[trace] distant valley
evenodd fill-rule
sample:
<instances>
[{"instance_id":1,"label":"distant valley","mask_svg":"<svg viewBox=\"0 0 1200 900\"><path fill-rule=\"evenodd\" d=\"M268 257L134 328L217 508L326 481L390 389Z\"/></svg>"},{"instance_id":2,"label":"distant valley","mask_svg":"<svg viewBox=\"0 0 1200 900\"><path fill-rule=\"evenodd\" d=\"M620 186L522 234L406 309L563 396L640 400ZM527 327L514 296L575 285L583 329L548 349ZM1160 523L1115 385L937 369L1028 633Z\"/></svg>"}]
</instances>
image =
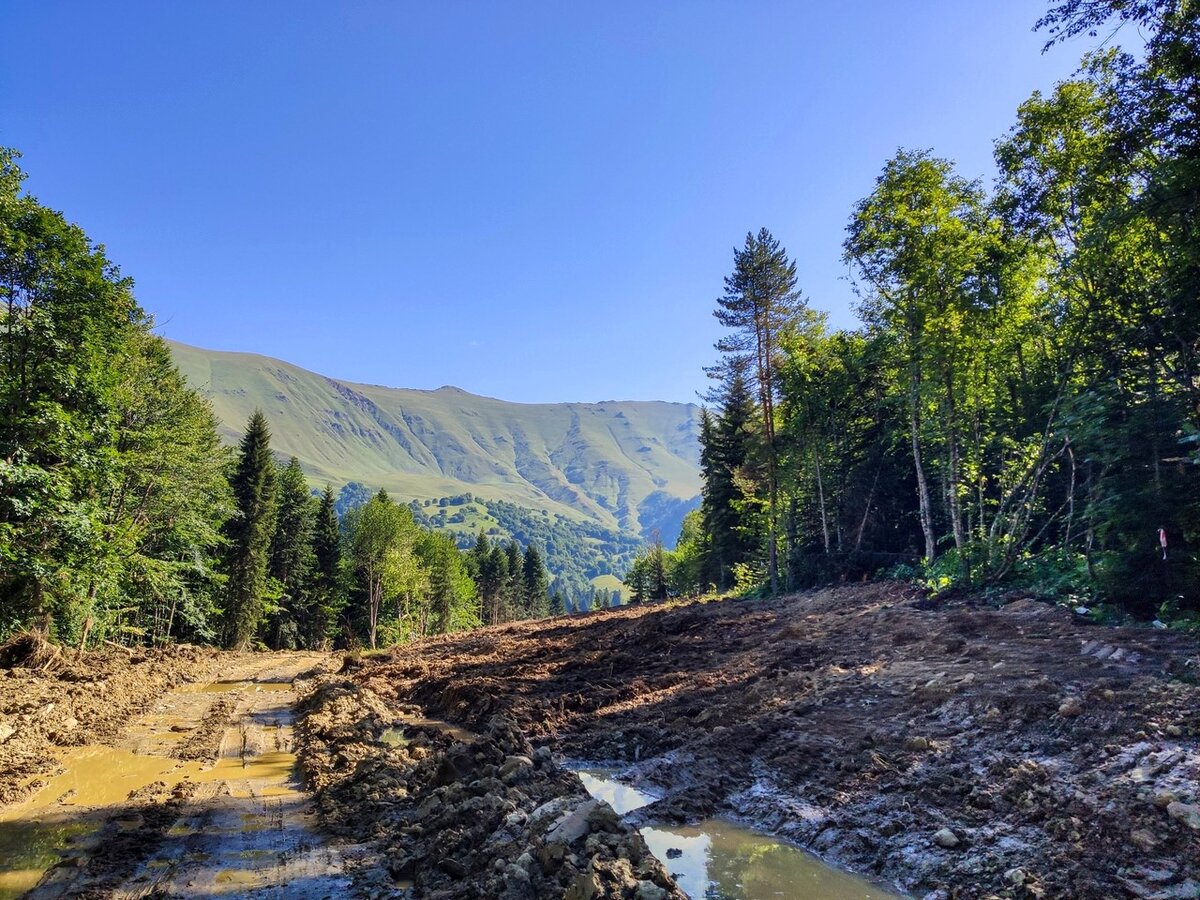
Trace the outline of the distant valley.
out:
<instances>
[{"instance_id":1,"label":"distant valley","mask_svg":"<svg viewBox=\"0 0 1200 900\"><path fill-rule=\"evenodd\" d=\"M567 520L602 539L648 539L657 531L668 545L675 540L683 514L697 505L700 489L697 405L652 401L609 401L593 403L520 404L479 396L448 386L433 391L354 384L256 354L209 351L170 341L176 363L191 385L211 401L226 439L236 442L254 408L261 408L270 422L273 449L282 457L297 456L315 487L329 483L337 490L354 481L373 491L383 487L398 499L423 501L471 494L477 502L449 508L450 516L433 516L434 524L464 533L479 527L509 534L484 507L483 501L510 503L547 523Z\"/></svg>"}]
</instances>

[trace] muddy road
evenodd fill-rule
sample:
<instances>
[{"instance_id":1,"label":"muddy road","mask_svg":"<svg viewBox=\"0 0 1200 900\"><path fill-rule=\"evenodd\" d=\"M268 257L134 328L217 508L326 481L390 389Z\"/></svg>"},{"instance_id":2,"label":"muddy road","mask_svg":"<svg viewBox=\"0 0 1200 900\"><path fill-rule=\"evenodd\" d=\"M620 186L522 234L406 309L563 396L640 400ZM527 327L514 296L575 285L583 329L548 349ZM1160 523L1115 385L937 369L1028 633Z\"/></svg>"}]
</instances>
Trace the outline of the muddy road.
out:
<instances>
[{"instance_id":1,"label":"muddy road","mask_svg":"<svg viewBox=\"0 0 1200 900\"><path fill-rule=\"evenodd\" d=\"M0 809L0 896L59 897L233 896L325 897L342 895L348 887L347 861L355 849L329 839L317 829L311 798L296 781L292 725L298 679L318 673L330 658L317 654L198 655L182 668L157 659L101 661L98 670L109 672L110 691L126 688L138 693L130 681L145 681L145 698L157 687L160 692L135 716L117 701L113 718L102 715L103 708L68 690L60 691L57 704L69 703L81 745L23 755L52 760L28 787L18 783L10 791L20 799ZM11 707L54 687L33 682L62 679L23 671L0 686ZM92 717L88 725L79 720L79 712Z\"/></svg>"},{"instance_id":2,"label":"muddy road","mask_svg":"<svg viewBox=\"0 0 1200 900\"><path fill-rule=\"evenodd\" d=\"M332 678L314 709L314 776L331 796L362 799L357 830L409 857L408 868L439 864L436 848L459 840L467 854L473 834L463 814L423 823L414 802L447 803L409 766L382 761L364 731L379 733L400 710L435 717L484 735L508 722L540 752L609 767L625 782L659 798L631 814L644 825L682 825L721 815L735 818L922 897L1114 897L1193 898L1200 896L1200 649L1192 639L1147 628L1107 628L1083 622L1066 610L1019 598L998 608L966 602L936 604L902 584L852 586L776 600L634 608L490 629L426 641ZM432 737L417 751L469 773L474 764ZM534 860L526 874L557 879L555 865ZM449 867L477 871L489 861L469 854ZM344 720L371 723L365 730L330 725L340 703ZM460 778L441 764L444 785ZM597 896L584 878L578 896ZM320 762L343 753L342 767ZM515 874L508 895L522 897ZM551 767L536 778L558 778ZM338 826L337 810L322 810ZM525 755L508 746L499 755Z\"/></svg>"},{"instance_id":3,"label":"muddy road","mask_svg":"<svg viewBox=\"0 0 1200 900\"><path fill-rule=\"evenodd\" d=\"M1147 628L1105 628L1020 597L997 607L962 600L936 604L903 584L858 585L779 599L628 608L441 637L366 659L297 654L234 655L186 648L149 655L112 654L79 660L36 646L19 662L0 660L0 825L0 897L324 896L676 900L705 891L714 896L883 897L891 890L938 900L975 897L1196 898L1200 896L1200 651L1196 640ZM855 880L817 866L789 846L802 847L871 881Z\"/></svg>"}]
</instances>

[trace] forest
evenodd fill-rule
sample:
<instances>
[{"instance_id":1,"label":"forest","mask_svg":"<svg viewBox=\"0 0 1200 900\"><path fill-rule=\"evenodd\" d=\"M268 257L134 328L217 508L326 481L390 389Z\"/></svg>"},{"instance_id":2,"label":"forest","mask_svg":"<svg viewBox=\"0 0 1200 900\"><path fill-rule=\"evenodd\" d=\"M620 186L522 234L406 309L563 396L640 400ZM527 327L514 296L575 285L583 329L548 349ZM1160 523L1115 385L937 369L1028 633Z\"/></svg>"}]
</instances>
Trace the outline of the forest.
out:
<instances>
[{"instance_id":1,"label":"forest","mask_svg":"<svg viewBox=\"0 0 1200 900\"><path fill-rule=\"evenodd\" d=\"M23 191L17 152L0 149L0 454L0 640L28 627L71 645L197 643L232 647L306 648L390 644L420 636L549 612L552 602L539 549L481 541L470 553L462 553L451 536L417 526L411 510L380 492L339 517L332 488L314 496L296 459L282 465L271 452L269 424L261 414L253 415L237 450L221 445L212 409L182 378L164 341L151 332L152 320L133 298L132 283L80 229Z\"/></svg>"},{"instance_id":2,"label":"forest","mask_svg":"<svg viewBox=\"0 0 1200 900\"><path fill-rule=\"evenodd\" d=\"M714 313L727 334L719 341L702 426L703 505L672 551L655 544L640 556L627 577L636 597L662 597L714 589L766 593L881 575L913 579L933 590L1025 591L1092 608L1093 616L1125 615L1194 627L1200 622L1200 379L1200 234L1200 33L1195 5L1071 0L1054 6L1039 23L1050 51L1067 38L1129 26L1148 36L1143 59L1108 48L1086 55L1075 77L1021 103L1011 129L995 143L996 176L991 184L967 176L931 149L901 150L885 162L873 188L851 209L842 248L859 300L859 328L835 330L803 294L795 260L768 230L746 234Z\"/></svg>"}]
</instances>

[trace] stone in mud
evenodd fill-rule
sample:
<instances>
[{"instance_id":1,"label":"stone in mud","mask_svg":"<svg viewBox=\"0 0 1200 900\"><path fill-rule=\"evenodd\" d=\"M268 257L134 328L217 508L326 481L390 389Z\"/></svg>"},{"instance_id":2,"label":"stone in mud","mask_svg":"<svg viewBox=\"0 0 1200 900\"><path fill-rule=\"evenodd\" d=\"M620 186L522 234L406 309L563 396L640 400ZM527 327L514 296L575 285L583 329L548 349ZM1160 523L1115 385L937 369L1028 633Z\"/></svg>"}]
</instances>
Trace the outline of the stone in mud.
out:
<instances>
[{"instance_id":1,"label":"stone in mud","mask_svg":"<svg viewBox=\"0 0 1200 900\"><path fill-rule=\"evenodd\" d=\"M657 885L652 882L643 880L639 881L635 896L635 900L666 900L668 893L665 889Z\"/></svg>"},{"instance_id":2,"label":"stone in mud","mask_svg":"<svg viewBox=\"0 0 1200 900\"><path fill-rule=\"evenodd\" d=\"M1178 796L1169 790L1163 790L1155 793L1152 801L1154 805L1165 810L1171 803L1178 801Z\"/></svg>"},{"instance_id":3,"label":"stone in mud","mask_svg":"<svg viewBox=\"0 0 1200 900\"><path fill-rule=\"evenodd\" d=\"M387 868L390 875L397 880L402 880L411 879L415 873L416 869L416 859L408 854L401 852L387 861Z\"/></svg>"},{"instance_id":4,"label":"stone in mud","mask_svg":"<svg viewBox=\"0 0 1200 900\"><path fill-rule=\"evenodd\" d=\"M669 859L676 859L682 857L683 853L681 849L677 848L669 848L666 852L666 857Z\"/></svg>"},{"instance_id":5,"label":"stone in mud","mask_svg":"<svg viewBox=\"0 0 1200 900\"><path fill-rule=\"evenodd\" d=\"M455 878L463 878L467 873L467 868L463 863L451 857L444 857L438 861L438 865L443 871Z\"/></svg>"},{"instance_id":6,"label":"stone in mud","mask_svg":"<svg viewBox=\"0 0 1200 900\"><path fill-rule=\"evenodd\" d=\"M1168 804L1166 810L1171 818L1182 823L1187 827L1195 831L1200 831L1200 805L1188 804L1176 801Z\"/></svg>"},{"instance_id":7,"label":"stone in mud","mask_svg":"<svg viewBox=\"0 0 1200 900\"><path fill-rule=\"evenodd\" d=\"M547 843L559 842L565 845L570 845L587 834L589 830L589 817L599 804L597 800L588 800L581 803L572 810L556 820L545 838Z\"/></svg>"},{"instance_id":8,"label":"stone in mud","mask_svg":"<svg viewBox=\"0 0 1200 900\"><path fill-rule=\"evenodd\" d=\"M1008 870L1004 873L1004 878L1005 882L1015 887L1019 887L1023 885L1028 877L1022 868L1016 867Z\"/></svg>"},{"instance_id":9,"label":"stone in mud","mask_svg":"<svg viewBox=\"0 0 1200 900\"><path fill-rule=\"evenodd\" d=\"M620 830L621 819L614 809L606 803L598 803L587 816L587 822L593 831L614 832Z\"/></svg>"},{"instance_id":10,"label":"stone in mud","mask_svg":"<svg viewBox=\"0 0 1200 900\"><path fill-rule=\"evenodd\" d=\"M1140 850L1147 853L1151 852L1158 846L1159 842L1158 838L1151 832L1145 829L1135 829L1130 834L1130 841Z\"/></svg>"},{"instance_id":11,"label":"stone in mud","mask_svg":"<svg viewBox=\"0 0 1200 900\"><path fill-rule=\"evenodd\" d=\"M500 767L500 777L508 781L508 776L523 769L529 769L533 768L533 760L526 756L509 756Z\"/></svg>"},{"instance_id":12,"label":"stone in mud","mask_svg":"<svg viewBox=\"0 0 1200 900\"><path fill-rule=\"evenodd\" d=\"M958 847L961 842L955 833L950 828L942 828L933 835L933 841L939 846L945 849L953 849Z\"/></svg>"},{"instance_id":13,"label":"stone in mud","mask_svg":"<svg viewBox=\"0 0 1200 900\"><path fill-rule=\"evenodd\" d=\"M1065 717L1074 717L1080 715L1083 711L1083 704L1079 697L1068 697L1062 701L1058 709L1058 714Z\"/></svg>"},{"instance_id":14,"label":"stone in mud","mask_svg":"<svg viewBox=\"0 0 1200 900\"><path fill-rule=\"evenodd\" d=\"M4 743L17 731L11 724L5 723L0 723L0 744Z\"/></svg>"}]
</instances>

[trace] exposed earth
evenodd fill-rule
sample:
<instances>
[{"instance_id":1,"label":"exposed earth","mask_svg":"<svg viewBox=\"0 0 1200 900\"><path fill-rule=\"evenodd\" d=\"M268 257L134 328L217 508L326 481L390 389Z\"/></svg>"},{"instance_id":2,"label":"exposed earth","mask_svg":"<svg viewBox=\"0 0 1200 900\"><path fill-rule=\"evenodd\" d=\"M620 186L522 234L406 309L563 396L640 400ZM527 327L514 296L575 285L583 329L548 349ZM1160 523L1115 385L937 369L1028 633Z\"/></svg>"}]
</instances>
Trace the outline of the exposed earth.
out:
<instances>
[{"instance_id":1,"label":"exposed earth","mask_svg":"<svg viewBox=\"0 0 1200 900\"><path fill-rule=\"evenodd\" d=\"M1018 598L996 609L965 599L940 604L901 584L843 587L770 601L655 604L435 638L371 658L291 654L235 655L188 649L134 656L118 650L80 660L39 647L0 666L0 859L0 896L35 887L32 896L339 896L680 898L670 863L652 856L631 824L692 823L716 814L748 823L913 895L940 897L1200 897L1200 645L1184 636L1147 628L1106 628L1046 604ZM590 798L571 767L615 765L623 780L660 799L624 818Z\"/></svg>"}]
</instances>

